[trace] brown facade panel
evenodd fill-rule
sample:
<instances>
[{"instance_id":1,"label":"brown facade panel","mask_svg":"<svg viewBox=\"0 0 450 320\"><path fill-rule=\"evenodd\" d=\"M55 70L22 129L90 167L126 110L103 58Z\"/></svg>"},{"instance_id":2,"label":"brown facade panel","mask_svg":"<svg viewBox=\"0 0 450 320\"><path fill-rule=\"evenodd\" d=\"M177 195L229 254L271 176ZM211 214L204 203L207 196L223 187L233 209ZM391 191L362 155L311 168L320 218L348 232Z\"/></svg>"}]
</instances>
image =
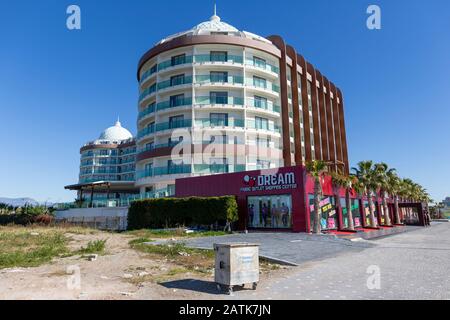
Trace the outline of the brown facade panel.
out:
<instances>
[{"instance_id":1,"label":"brown facade panel","mask_svg":"<svg viewBox=\"0 0 450 320\"><path fill-rule=\"evenodd\" d=\"M286 46L282 38L278 36L271 36L267 38L281 51L280 64L280 89L282 125L283 151L284 166L291 166L292 164L291 159L289 123L289 115L288 94L287 73L286 50Z\"/></svg>"},{"instance_id":2,"label":"brown facade panel","mask_svg":"<svg viewBox=\"0 0 450 320\"><path fill-rule=\"evenodd\" d=\"M328 145L329 157L327 160L334 163L336 161L335 152L335 143L334 139L333 122L330 95L330 84L327 78L325 77L323 78L324 82L324 86L326 90L325 97L326 115L327 121L328 141Z\"/></svg>"},{"instance_id":3,"label":"brown facade panel","mask_svg":"<svg viewBox=\"0 0 450 320\"><path fill-rule=\"evenodd\" d=\"M342 93L338 87L337 90L337 96L339 99L339 108L340 120L341 136L341 140L343 155L343 160L345 168L345 174L347 174L348 175L350 170L349 166L348 155L348 148L346 136L345 119L344 121L345 116L344 109L344 103Z\"/></svg>"},{"instance_id":4,"label":"brown facade panel","mask_svg":"<svg viewBox=\"0 0 450 320\"><path fill-rule=\"evenodd\" d=\"M316 78L319 82L318 95L318 104L320 119L319 124L320 122L320 132L321 140L320 138L321 156L322 154L321 160L326 160L329 158L328 147L328 136L327 132L326 113L324 102L323 87L323 78L319 70L316 70Z\"/></svg>"},{"instance_id":5,"label":"brown facade panel","mask_svg":"<svg viewBox=\"0 0 450 320\"><path fill-rule=\"evenodd\" d=\"M302 154L301 139L300 116L298 87L298 78L297 59L297 55L294 48L290 46L287 46L287 55L292 59L291 78L292 103L293 111L294 138L295 153L294 154L295 160L295 164L298 165L302 164Z\"/></svg>"},{"instance_id":6,"label":"brown facade panel","mask_svg":"<svg viewBox=\"0 0 450 320\"><path fill-rule=\"evenodd\" d=\"M302 68L303 72L301 76L302 107L303 111L304 140L305 148L305 161L311 161L312 159L311 137L310 130L311 127L309 119L308 95L307 86L307 82L306 61L301 55L297 55L297 59L299 64Z\"/></svg>"},{"instance_id":7,"label":"brown facade panel","mask_svg":"<svg viewBox=\"0 0 450 320\"><path fill-rule=\"evenodd\" d=\"M336 153L336 159L339 165L338 166L339 169L342 170L343 157L342 154L341 132L340 129L340 121L339 117L340 117L338 104L337 103L337 93L335 85L332 83L330 83L330 88L333 95L332 103L333 113L334 135L335 139Z\"/></svg>"},{"instance_id":8,"label":"brown facade panel","mask_svg":"<svg viewBox=\"0 0 450 320\"><path fill-rule=\"evenodd\" d=\"M312 78L311 87L311 99L312 107L313 125L314 147L315 159L321 159L320 144L321 146L320 138L319 112L317 102L317 94L316 77L316 73L314 68L311 63L307 63L307 69Z\"/></svg>"}]
</instances>

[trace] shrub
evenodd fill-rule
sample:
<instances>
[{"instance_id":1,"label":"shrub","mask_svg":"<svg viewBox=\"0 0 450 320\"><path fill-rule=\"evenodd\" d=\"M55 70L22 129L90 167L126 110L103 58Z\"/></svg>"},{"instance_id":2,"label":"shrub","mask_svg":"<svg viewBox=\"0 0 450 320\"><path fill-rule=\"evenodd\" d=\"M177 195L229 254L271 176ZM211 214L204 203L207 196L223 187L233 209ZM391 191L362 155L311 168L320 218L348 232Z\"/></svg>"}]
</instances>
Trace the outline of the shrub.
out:
<instances>
[{"instance_id":1,"label":"shrub","mask_svg":"<svg viewBox=\"0 0 450 320\"><path fill-rule=\"evenodd\" d=\"M53 220L53 216L52 216L48 214L41 214L33 218L33 222L36 223L45 225L49 225Z\"/></svg>"},{"instance_id":2,"label":"shrub","mask_svg":"<svg viewBox=\"0 0 450 320\"><path fill-rule=\"evenodd\" d=\"M224 226L226 222L235 222L238 218L238 213L236 199L232 196L224 196L222 197L200 197L178 198L163 198L139 200L131 203L128 214L128 229L132 230L146 228L171 228L181 226L192 226L220 224Z\"/></svg>"},{"instance_id":3,"label":"shrub","mask_svg":"<svg viewBox=\"0 0 450 320\"><path fill-rule=\"evenodd\" d=\"M78 252L82 254L86 254L101 253L104 251L106 243L107 240L106 239L102 240L89 241L86 247L82 247Z\"/></svg>"}]
</instances>

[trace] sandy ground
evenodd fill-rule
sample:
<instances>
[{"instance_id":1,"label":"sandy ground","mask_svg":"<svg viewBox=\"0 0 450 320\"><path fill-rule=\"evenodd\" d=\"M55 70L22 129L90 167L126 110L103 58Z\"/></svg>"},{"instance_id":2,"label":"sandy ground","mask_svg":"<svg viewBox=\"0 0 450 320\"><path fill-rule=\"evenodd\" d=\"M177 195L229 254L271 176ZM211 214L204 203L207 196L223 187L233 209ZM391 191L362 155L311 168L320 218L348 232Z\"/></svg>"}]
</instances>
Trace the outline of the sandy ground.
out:
<instances>
[{"instance_id":1,"label":"sandy ground","mask_svg":"<svg viewBox=\"0 0 450 320\"><path fill-rule=\"evenodd\" d=\"M213 274L203 275L196 273L184 273L173 276L170 280L158 283L157 278L166 274L169 269L176 266L169 261L139 252L130 248L128 243L133 237L129 235L99 232L94 234L67 234L71 239L69 247L74 250L86 245L89 240L107 239L105 255L101 255L94 261L88 261L85 257L75 256L55 259L49 264L31 268L0 269L0 299L94 299L219 299L224 297L213 282ZM261 285L271 277L279 277L288 270L284 269L264 272L261 276Z\"/></svg>"}]
</instances>

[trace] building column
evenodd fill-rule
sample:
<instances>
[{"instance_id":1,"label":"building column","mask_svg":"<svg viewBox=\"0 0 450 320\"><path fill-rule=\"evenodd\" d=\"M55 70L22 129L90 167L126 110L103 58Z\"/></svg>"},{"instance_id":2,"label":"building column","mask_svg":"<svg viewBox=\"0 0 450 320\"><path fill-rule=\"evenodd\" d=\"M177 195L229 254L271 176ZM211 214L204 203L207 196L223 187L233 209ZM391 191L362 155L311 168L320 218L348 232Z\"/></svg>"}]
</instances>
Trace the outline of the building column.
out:
<instances>
[{"instance_id":1,"label":"building column","mask_svg":"<svg viewBox=\"0 0 450 320\"><path fill-rule=\"evenodd\" d=\"M321 151L320 130L319 117L319 112L317 102L317 88L316 73L314 68L311 63L307 63L307 70L309 74L311 74L312 79L311 84L311 102L312 106L313 126L314 147L315 159L319 160L322 158Z\"/></svg>"},{"instance_id":2,"label":"building column","mask_svg":"<svg viewBox=\"0 0 450 320\"><path fill-rule=\"evenodd\" d=\"M298 54L297 56L297 60L302 69L301 80L302 105L304 133L305 155L305 161L312 161L311 137L311 133L310 131L311 127L309 113L308 95L307 88L307 74L306 61L302 56Z\"/></svg>"},{"instance_id":3,"label":"building column","mask_svg":"<svg viewBox=\"0 0 450 320\"><path fill-rule=\"evenodd\" d=\"M348 153L346 135L345 121L344 118L345 118L344 113L344 104L342 94L342 93L337 87L337 97L339 100L339 113L340 117L339 122L340 120L341 135L340 139L341 139L342 150L343 156L343 160L345 168L344 171L346 175L349 175L350 167L349 169Z\"/></svg>"},{"instance_id":4,"label":"building column","mask_svg":"<svg viewBox=\"0 0 450 320\"><path fill-rule=\"evenodd\" d=\"M316 70L316 78L319 82L318 95L320 122L319 120L320 126L321 146L321 150L322 156L321 160L326 161L329 159L328 144L328 138L326 118L326 112L324 102L324 95L323 78L319 70Z\"/></svg>"},{"instance_id":5,"label":"building column","mask_svg":"<svg viewBox=\"0 0 450 320\"><path fill-rule=\"evenodd\" d=\"M292 162L291 161L290 138L289 125L289 116L288 95L287 72L286 46L283 39L279 36L274 35L267 38L269 40L281 51L281 57L279 61L279 66L280 74L279 78L280 82L280 89L281 111L282 128L283 148L283 152L284 166L291 166Z\"/></svg>"},{"instance_id":6,"label":"building column","mask_svg":"<svg viewBox=\"0 0 450 320\"><path fill-rule=\"evenodd\" d=\"M336 162L335 151L335 143L333 135L333 121L331 104L330 89L330 84L327 78L323 77L324 86L326 91L325 96L326 118L328 137L328 148L329 158L326 160L332 162L330 163L334 163ZM333 168L335 172L336 171L334 166Z\"/></svg>"}]
</instances>

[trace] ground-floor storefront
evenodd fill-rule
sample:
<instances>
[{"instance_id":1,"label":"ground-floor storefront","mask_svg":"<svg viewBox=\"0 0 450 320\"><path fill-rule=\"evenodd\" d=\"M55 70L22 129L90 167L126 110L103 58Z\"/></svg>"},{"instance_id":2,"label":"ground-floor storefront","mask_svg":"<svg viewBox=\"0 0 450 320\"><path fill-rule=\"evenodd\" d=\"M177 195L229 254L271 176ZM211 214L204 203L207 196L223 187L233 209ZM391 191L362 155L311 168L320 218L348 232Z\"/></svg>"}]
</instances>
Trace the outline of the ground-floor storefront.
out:
<instances>
[{"instance_id":1,"label":"ground-floor storefront","mask_svg":"<svg viewBox=\"0 0 450 320\"><path fill-rule=\"evenodd\" d=\"M175 193L177 197L196 196L214 196L231 195L236 197L239 210L238 228L242 230L246 229L291 231L296 232L310 232L315 217L314 206L314 181L306 172L304 166L294 166L275 169L270 169L186 178L176 180ZM347 209L345 194L345 190L337 188L333 185L331 177L325 175L321 182L323 195L320 201L321 214L320 223L323 231L345 230L349 225L350 211L355 228L373 227L371 223L369 202L372 204L375 219L376 227L385 226L388 214L392 223L396 222L395 207L393 199L381 199L381 197L373 197L372 201L351 191L351 207ZM421 204L402 204L399 214L402 222L421 225L423 221ZM410 212L417 212L416 216Z\"/></svg>"}]
</instances>

